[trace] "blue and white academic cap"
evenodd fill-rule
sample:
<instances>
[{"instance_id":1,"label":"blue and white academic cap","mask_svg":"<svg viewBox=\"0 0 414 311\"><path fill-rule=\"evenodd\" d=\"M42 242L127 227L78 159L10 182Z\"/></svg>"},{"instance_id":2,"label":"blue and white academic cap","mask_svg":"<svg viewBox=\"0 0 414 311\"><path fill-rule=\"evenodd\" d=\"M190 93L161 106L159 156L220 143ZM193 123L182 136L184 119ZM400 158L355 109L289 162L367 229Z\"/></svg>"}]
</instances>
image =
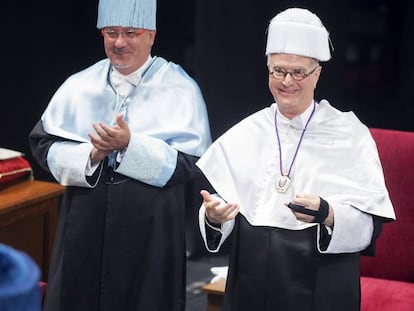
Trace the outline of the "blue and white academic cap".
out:
<instances>
[{"instance_id":1,"label":"blue and white academic cap","mask_svg":"<svg viewBox=\"0 0 414 311\"><path fill-rule=\"evenodd\" d=\"M268 30L268 34L266 50L266 55L277 53L282 53L293 54L313 58L322 61L327 61L331 58L329 33L322 23L318 16L306 9L298 8L289 8L276 15L270 22Z\"/></svg>"},{"instance_id":2,"label":"blue and white academic cap","mask_svg":"<svg viewBox=\"0 0 414 311\"><path fill-rule=\"evenodd\" d=\"M156 0L99 0L98 13L97 28L100 29L105 27L116 26L138 28L142 28L150 30L156 30Z\"/></svg>"},{"instance_id":3,"label":"blue and white academic cap","mask_svg":"<svg viewBox=\"0 0 414 311\"><path fill-rule=\"evenodd\" d=\"M39 285L40 275L40 271L36 263L28 255L9 246L0 243L0 310L5 311L41 311L41 298Z\"/></svg>"}]
</instances>

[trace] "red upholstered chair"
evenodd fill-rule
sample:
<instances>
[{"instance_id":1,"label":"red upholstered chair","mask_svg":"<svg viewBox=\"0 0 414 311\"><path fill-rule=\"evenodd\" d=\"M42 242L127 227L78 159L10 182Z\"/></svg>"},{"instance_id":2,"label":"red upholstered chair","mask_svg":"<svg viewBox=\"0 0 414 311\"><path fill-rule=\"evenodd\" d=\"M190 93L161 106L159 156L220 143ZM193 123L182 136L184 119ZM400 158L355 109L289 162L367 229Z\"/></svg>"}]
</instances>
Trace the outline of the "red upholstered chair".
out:
<instances>
[{"instance_id":1,"label":"red upholstered chair","mask_svg":"<svg viewBox=\"0 0 414 311\"><path fill-rule=\"evenodd\" d=\"M381 234L376 243L376 257L361 257L361 311L414 311L414 305L414 172L414 132L372 128L371 132L377 145L384 172L385 179L396 214L397 221L384 224Z\"/></svg>"}]
</instances>

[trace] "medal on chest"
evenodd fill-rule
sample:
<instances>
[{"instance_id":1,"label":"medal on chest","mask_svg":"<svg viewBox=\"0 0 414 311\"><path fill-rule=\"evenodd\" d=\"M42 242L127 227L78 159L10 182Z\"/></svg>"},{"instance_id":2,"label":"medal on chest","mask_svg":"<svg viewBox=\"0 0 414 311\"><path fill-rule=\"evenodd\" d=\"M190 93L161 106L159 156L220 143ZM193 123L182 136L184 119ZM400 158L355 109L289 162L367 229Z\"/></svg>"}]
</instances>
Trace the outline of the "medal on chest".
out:
<instances>
[{"instance_id":1,"label":"medal on chest","mask_svg":"<svg viewBox=\"0 0 414 311\"><path fill-rule=\"evenodd\" d=\"M279 177L275 186L276 186L276 191L280 192L281 193L285 193L287 190L290 184L290 180L289 176L285 175L283 175Z\"/></svg>"},{"instance_id":2,"label":"medal on chest","mask_svg":"<svg viewBox=\"0 0 414 311\"><path fill-rule=\"evenodd\" d=\"M297 146L288 170L286 173L281 170L283 169L282 154L281 141L279 135L277 124L277 108L275 114L275 127L279 150L279 160L280 176L277 180L275 184L275 188L277 192L281 193L285 193L288 189L291 183L291 179L290 174L297 155L304 136L305 132L310 121L315 111L316 105L314 102L313 109L303 129Z\"/></svg>"}]
</instances>

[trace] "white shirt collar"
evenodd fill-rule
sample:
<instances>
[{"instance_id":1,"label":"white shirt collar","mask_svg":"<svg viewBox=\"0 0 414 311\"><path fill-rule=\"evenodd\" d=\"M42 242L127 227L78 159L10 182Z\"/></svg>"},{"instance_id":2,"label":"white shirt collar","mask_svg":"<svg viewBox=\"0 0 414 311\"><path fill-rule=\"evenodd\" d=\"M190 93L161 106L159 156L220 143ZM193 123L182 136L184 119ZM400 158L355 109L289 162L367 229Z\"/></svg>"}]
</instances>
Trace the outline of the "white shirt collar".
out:
<instances>
[{"instance_id":1,"label":"white shirt collar","mask_svg":"<svg viewBox=\"0 0 414 311\"><path fill-rule=\"evenodd\" d=\"M282 114L276 105L276 109L278 110L277 119L278 117L278 122L282 127L290 125L296 128L303 129L306 123L312 112L315 103L313 99L312 102L303 113L297 116L292 119L289 119Z\"/></svg>"},{"instance_id":2,"label":"white shirt collar","mask_svg":"<svg viewBox=\"0 0 414 311\"><path fill-rule=\"evenodd\" d=\"M141 81L142 75L145 70L149 65L150 61L151 62L152 58L153 57L149 56L146 62L139 68L135 71L127 75L125 75L119 72L116 68L112 66L112 69L110 74L111 82L117 86L122 84L123 83L127 82L135 86Z\"/></svg>"}]
</instances>

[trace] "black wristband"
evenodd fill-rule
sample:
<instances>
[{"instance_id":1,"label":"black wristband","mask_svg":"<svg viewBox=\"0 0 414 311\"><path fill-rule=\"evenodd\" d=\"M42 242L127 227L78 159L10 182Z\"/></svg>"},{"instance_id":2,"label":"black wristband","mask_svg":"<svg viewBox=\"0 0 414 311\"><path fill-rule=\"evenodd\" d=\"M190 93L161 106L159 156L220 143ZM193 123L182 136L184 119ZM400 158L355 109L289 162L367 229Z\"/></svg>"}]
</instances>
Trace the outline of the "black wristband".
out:
<instances>
[{"instance_id":1,"label":"black wristband","mask_svg":"<svg viewBox=\"0 0 414 311\"><path fill-rule=\"evenodd\" d=\"M329 214L329 204L327 201L320 197L320 204L319 209L314 217L315 218L311 221L314 223L322 223L325 221Z\"/></svg>"},{"instance_id":2,"label":"black wristband","mask_svg":"<svg viewBox=\"0 0 414 311\"><path fill-rule=\"evenodd\" d=\"M313 210L305 207L301 205L295 204L292 202L291 201L288 205L288 207L297 212L300 213L312 216L314 216L314 217L318 214L319 210Z\"/></svg>"}]
</instances>

